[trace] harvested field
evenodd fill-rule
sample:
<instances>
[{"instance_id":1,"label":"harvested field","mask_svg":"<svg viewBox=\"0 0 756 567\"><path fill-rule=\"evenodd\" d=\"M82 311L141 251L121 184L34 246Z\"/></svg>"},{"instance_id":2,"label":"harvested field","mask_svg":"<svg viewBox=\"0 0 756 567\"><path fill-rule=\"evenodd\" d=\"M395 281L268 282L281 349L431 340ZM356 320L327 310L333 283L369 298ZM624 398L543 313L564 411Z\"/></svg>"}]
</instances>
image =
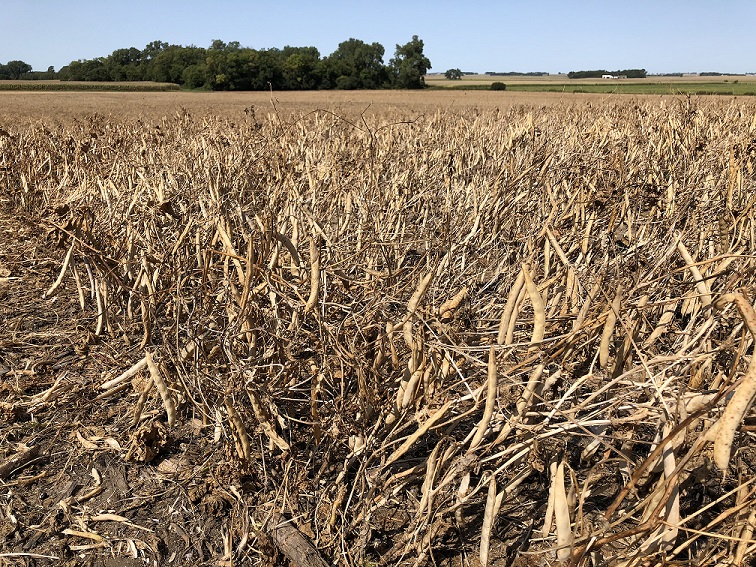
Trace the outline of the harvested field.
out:
<instances>
[{"instance_id":1,"label":"harvested field","mask_svg":"<svg viewBox=\"0 0 756 567\"><path fill-rule=\"evenodd\" d=\"M711 84L716 83L756 83L756 75L725 75L713 76L688 74L681 76L650 75L644 78L607 79L593 78L569 79L566 74L532 75L492 75L478 74L464 75L461 79L455 80L446 79L444 74L429 74L425 79L427 86L453 86L462 84L479 85L490 84L495 81L503 82L508 85L533 84L554 84L569 83L578 85L603 84L645 84L664 83L668 84L689 83Z\"/></svg>"},{"instance_id":2,"label":"harvested field","mask_svg":"<svg viewBox=\"0 0 756 567\"><path fill-rule=\"evenodd\" d=\"M96 114L119 122L125 120L141 120L153 126L165 118L187 111L195 117L211 116L237 121L254 109L261 121L271 113L290 121L303 113L325 109L349 120L359 122L364 115L376 122L411 120L443 110L454 114L486 110L508 110L516 106L526 106L535 108L572 105L586 107L622 102L628 103L674 101L677 97L595 94L464 91L436 91L418 93L403 91L334 91L278 92L273 94L262 92L222 93L168 92L164 93L18 92L0 92L0 127L8 128L35 124L71 126ZM701 102L708 97L697 97Z\"/></svg>"},{"instance_id":3,"label":"harvested field","mask_svg":"<svg viewBox=\"0 0 756 567\"><path fill-rule=\"evenodd\" d=\"M163 114L102 112L2 114L0 124L0 564L17 565L507 565L751 565L756 557L756 452L754 448L756 245L756 104L698 99L556 98L549 104L438 105L430 96L412 104L388 97L367 111L360 97L331 100L249 98L225 110L185 106ZM176 100L174 93L98 94L99 101ZM35 94L19 102L17 107L69 94Z\"/></svg>"}]
</instances>

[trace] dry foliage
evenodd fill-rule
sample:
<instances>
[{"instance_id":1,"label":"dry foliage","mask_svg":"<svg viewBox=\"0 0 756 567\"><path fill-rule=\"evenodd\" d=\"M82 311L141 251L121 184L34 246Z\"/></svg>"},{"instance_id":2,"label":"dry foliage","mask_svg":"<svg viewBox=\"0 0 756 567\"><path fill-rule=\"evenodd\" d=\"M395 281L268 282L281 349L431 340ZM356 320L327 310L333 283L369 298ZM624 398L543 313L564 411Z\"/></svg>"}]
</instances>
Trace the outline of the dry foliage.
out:
<instances>
[{"instance_id":1,"label":"dry foliage","mask_svg":"<svg viewBox=\"0 0 756 567\"><path fill-rule=\"evenodd\" d=\"M67 128L31 126L0 133L0 180L13 207L34 215L60 245L60 276L45 294L54 297L61 285L76 288L91 334L121 353L103 375L101 392L78 392L86 399L130 400L129 456L170 468L171 429L196 417L233 465L238 512L223 544L225 564L266 556L262 521L247 504L267 501L266 518L292 517L327 561L346 565L434 563L466 551L489 564L653 564L664 560L699 565L753 560L754 429L753 326L755 219L756 114L754 106L683 100L652 103L450 112L395 122L390 114L349 119L321 110L294 117L244 115L235 121L179 112L157 126L95 117ZM138 449L147 437L161 440L146 457Z\"/></svg>"}]
</instances>

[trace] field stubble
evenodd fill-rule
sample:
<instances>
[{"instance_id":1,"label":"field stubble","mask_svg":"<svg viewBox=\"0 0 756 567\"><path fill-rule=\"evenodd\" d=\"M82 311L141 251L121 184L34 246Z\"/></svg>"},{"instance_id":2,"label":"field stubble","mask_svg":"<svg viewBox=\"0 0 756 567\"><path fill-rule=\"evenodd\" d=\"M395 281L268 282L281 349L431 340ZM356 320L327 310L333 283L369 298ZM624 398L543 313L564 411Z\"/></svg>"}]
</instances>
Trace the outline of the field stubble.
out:
<instances>
[{"instance_id":1,"label":"field stubble","mask_svg":"<svg viewBox=\"0 0 756 567\"><path fill-rule=\"evenodd\" d=\"M279 109L264 116L248 103L230 119L189 108L151 124L136 118L77 117L66 124L7 124L0 133L4 237L0 285L7 324L0 337L2 465L1 561L36 561L34 554L95 563L108 555L210 565L303 562L306 552L343 565L452 563L470 555L489 565L589 564L741 564L754 558L755 419L750 409L756 385L754 294L756 117L754 105L682 100L612 101L606 104L439 109L409 118L404 109L380 109L371 114Z\"/></svg>"},{"instance_id":2,"label":"field stubble","mask_svg":"<svg viewBox=\"0 0 756 567\"><path fill-rule=\"evenodd\" d=\"M235 121L241 119L245 113L255 109L261 120L270 113L289 120L307 112L326 109L350 120L360 120L364 116L380 121L393 120L413 120L424 115L431 115L441 109L454 113L465 113L486 110L506 110L516 106L547 107L569 105L585 106L602 105L608 102L673 101L677 97L543 92L434 91L414 92L392 90L378 91L318 91L269 93L265 92L226 93L170 92L163 93L73 92L24 92L0 91L0 127L10 128L34 124L70 126L96 114L115 120L140 120L152 126L159 123L164 117L185 111L196 117L213 116Z\"/></svg>"}]
</instances>

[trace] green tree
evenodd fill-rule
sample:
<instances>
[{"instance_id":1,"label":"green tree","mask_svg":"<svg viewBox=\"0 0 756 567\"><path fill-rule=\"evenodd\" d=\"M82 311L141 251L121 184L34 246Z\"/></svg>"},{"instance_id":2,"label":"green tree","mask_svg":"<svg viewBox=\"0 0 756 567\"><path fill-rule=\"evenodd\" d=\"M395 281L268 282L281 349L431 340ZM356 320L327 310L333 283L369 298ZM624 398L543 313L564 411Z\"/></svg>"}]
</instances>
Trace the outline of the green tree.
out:
<instances>
[{"instance_id":1,"label":"green tree","mask_svg":"<svg viewBox=\"0 0 756 567\"><path fill-rule=\"evenodd\" d=\"M206 50L195 46L184 47L179 45L172 45L163 50L151 60L148 74L145 78L159 82L166 82L183 84L183 73L188 67L201 64L205 62L206 54Z\"/></svg>"},{"instance_id":2,"label":"green tree","mask_svg":"<svg viewBox=\"0 0 756 567\"><path fill-rule=\"evenodd\" d=\"M320 67L323 73L324 83L328 88L361 89L376 89L386 86L389 78L386 68L383 63L384 47L376 42L369 44L357 39L352 38L339 44L338 48L327 59Z\"/></svg>"},{"instance_id":3,"label":"green tree","mask_svg":"<svg viewBox=\"0 0 756 567\"><path fill-rule=\"evenodd\" d=\"M451 80L459 80L462 78L463 74L460 69L456 68L454 69L450 69L445 72L445 75L446 79Z\"/></svg>"},{"instance_id":4,"label":"green tree","mask_svg":"<svg viewBox=\"0 0 756 567\"><path fill-rule=\"evenodd\" d=\"M424 77L431 65L430 60L423 54L424 42L415 34L411 41L404 45L397 45L394 58L391 59L390 66L394 85L399 88L414 89L419 89L425 87Z\"/></svg>"},{"instance_id":5,"label":"green tree","mask_svg":"<svg viewBox=\"0 0 756 567\"><path fill-rule=\"evenodd\" d=\"M260 53L256 50L248 48L232 48L226 53L225 68L225 73L228 78L228 90L254 90L256 81L260 73Z\"/></svg>"},{"instance_id":6,"label":"green tree","mask_svg":"<svg viewBox=\"0 0 756 567\"><path fill-rule=\"evenodd\" d=\"M134 47L126 49L117 49L107 57L104 63L107 69L110 80L117 81L127 81L142 80L143 77L141 65L142 57L142 52Z\"/></svg>"},{"instance_id":7,"label":"green tree","mask_svg":"<svg viewBox=\"0 0 756 567\"><path fill-rule=\"evenodd\" d=\"M107 81L111 80L108 69L106 65L106 58L97 58L90 60L84 60L72 61L69 65L62 67L58 74L58 79L66 81Z\"/></svg>"},{"instance_id":8,"label":"green tree","mask_svg":"<svg viewBox=\"0 0 756 567\"><path fill-rule=\"evenodd\" d=\"M150 80L151 69L153 62L158 56L162 52L170 47L168 43L162 41L156 40L147 44L141 53L140 69L141 71L142 79L146 80Z\"/></svg>"},{"instance_id":9,"label":"green tree","mask_svg":"<svg viewBox=\"0 0 756 567\"><path fill-rule=\"evenodd\" d=\"M205 61L206 75L205 86L215 90L261 90L267 88L269 81L276 89L280 83L280 50L275 49L258 51L250 48L242 48L238 42L225 43L219 40L214 40L208 50Z\"/></svg>"},{"instance_id":10,"label":"green tree","mask_svg":"<svg viewBox=\"0 0 756 567\"><path fill-rule=\"evenodd\" d=\"M97 58L85 61L84 81L106 81L110 80L107 68L105 64L105 58Z\"/></svg>"},{"instance_id":11,"label":"green tree","mask_svg":"<svg viewBox=\"0 0 756 567\"><path fill-rule=\"evenodd\" d=\"M254 90L267 90L272 88L274 90L281 90L286 89L284 75L284 55L281 49L274 48L264 49L258 51L256 73L252 80L251 87Z\"/></svg>"},{"instance_id":12,"label":"green tree","mask_svg":"<svg viewBox=\"0 0 756 567\"><path fill-rule=\"evenodd\" d=\"M14 60L0 66L0 79L6 79L17 80L21 78L21 76L32 71L32 66L20 60Z\"/></svg>"},{"instance_id":13,"label":"green tree","mask_svg":"<svg viewBox=\"0 0 756 567\"><path fill-rule=\"evenodd\" d=\"M169 44L166 42L155 40L146 45L142 52L142 60L149 60L155 57L162 51L168 48Z\"/></svg>"},{"instance_id":14,"label":"green tree","mask_svg":"<svg viewBox=\"0 0 756 567\"><path fill-rule=\"evenodd\" d=\"M205 63L206 73L205 85L214 90L230 90L231 86L228 76L228 53L226 49L226 43L218 39L214 39L211 43L206 55Z\"/></svg>"},{"instance_id":15,"label":"green tree","mask_svg":"<svg viewBox=\"0 0 756 567\"><path fill-rule=\"evenodd\" d=\"M295 90L301 90L316 89L320 87L320 76L318 66L320 59L320 54L317 48L313 47L296 47L286 46L283 50L282 55L283 61L282 65L283 83L281 88Z\"/></svg>"},{"instance_id":16,"label":"green tree","mask_svg":"<svg viewBox=\"0 0 756 567\"><path fill-rule=\"evenodd\" d=\"M80 62L77 61L73 61L70 63L60 68L57 74L58 79L65 81L76 80L71 77L75 76L76 68Z\"/></svg>"},{"instance_id":17,"label":"green tree","mask_svg":"<svg viewBox=\"0 0 756 567\"><path fill-rule=\"evenodd\" d=\"M181 82L186 88L197 89L204 87L205 85L207 74L207 68L203 61L202 63L191 65L184 69L182 73Z\"/></svg>"}]
</instances>

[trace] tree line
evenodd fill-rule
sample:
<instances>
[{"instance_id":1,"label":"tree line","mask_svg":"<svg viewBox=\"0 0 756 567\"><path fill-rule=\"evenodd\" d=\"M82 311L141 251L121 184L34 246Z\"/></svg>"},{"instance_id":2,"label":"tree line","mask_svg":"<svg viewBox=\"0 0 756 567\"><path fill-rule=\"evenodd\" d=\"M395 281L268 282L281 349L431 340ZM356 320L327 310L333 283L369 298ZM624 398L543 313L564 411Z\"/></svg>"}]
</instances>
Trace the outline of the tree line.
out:
<instances>
[{"instance_id":1,"label":"tree line","mask_svg":"<svg viewBox=\"0 0 756 567\"><path fill-rule=\"evenodd\" d=\"M488 71L484 74L491 76L547 76L550 74L547 72L520 72L516 71L500 72L496 72Z\"/></svg>"},{"instance_id":2,"label":"tree line","mask_svg":"<svg viewBox=\"0 0 756 567\"><path fill-rule=\"evenodd\" d=\"M425 87L424 77L431 65L430 60L423 54L424 42L415 34L408 43L396 46L394 56L384 65L385 48L378 42L369 43L352 38L341 43L332 54L322 57L317 47L287 47L282 48L256 49L242 46L237 42L214 40L208 48L174 45L159 41L150 42L144 49L130 48L118 49L106 57L73 61L56 72L52 67L46 72L32 72L31 66L19 61L0 66L0 79L58 79L64 81L149 81L175 83L189 89L226 90L268 90L363 89L397 88L416 89Z\"/></svg>"},{"instance_id":3,"label":"tree line","mask_svg":"<svg viewBox=\"0 0 756 567\"><path fill-rule=\"evenodd\" d=\"M23 78L24 76L32 71L32 66L20 60L13 60L15 61L10 61L5 64L0 64L0 80L17 80Z\"/></svg>"}]
</instances>

